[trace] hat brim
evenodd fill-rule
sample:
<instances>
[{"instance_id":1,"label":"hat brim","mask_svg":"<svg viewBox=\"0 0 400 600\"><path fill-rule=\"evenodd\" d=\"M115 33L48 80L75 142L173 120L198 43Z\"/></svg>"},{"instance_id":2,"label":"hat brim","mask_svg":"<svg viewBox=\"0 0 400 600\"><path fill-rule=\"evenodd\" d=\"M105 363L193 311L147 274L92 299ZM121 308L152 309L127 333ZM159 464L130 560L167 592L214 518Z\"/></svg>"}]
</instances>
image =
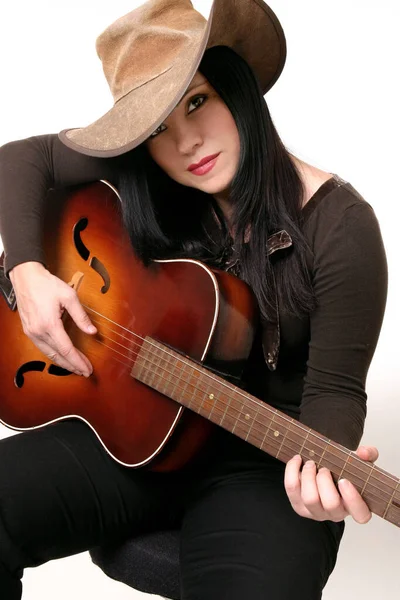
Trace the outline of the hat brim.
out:
<instances>
[{"instance_id":1,"label":"hat brim","mask_svg":"<svg viewBox=\"0 0 400 600\"><path fill-rule=\"evenodd\" d=\"M59 134L60 140L70 148L86 155L108 158L118 156L135 148L148 138L151 134L170 114L184 94L196 72L206 49L216 45L226 45L231 47L247 61L257 76L264 94L275 84L283 69L286 58L286 40L280 23L273 11L261 0L248 0L244 2L232 2L232 0L214 0L208 19L204 19L204 31L199 34L178 61L162 74L124 96L103 116L87 127L63 130Z\"/></svg>"},{"instance_id":2,"label":"hat brim","mask_svg":"<svg viewBox=\"0 0 400 600\"><path fill-rule=\"evenodd\" d=\"M203 45L209 37L202 35L187 48L184 54L176 64L154 79L124 96L103 116L87 127L63 130L59 134L61 141L67 146L84 154L100 157L114 157L133 149L147 139L151 134L167 117L179 101L193 78L204 53Z\"/></svg>"}]
</instances>

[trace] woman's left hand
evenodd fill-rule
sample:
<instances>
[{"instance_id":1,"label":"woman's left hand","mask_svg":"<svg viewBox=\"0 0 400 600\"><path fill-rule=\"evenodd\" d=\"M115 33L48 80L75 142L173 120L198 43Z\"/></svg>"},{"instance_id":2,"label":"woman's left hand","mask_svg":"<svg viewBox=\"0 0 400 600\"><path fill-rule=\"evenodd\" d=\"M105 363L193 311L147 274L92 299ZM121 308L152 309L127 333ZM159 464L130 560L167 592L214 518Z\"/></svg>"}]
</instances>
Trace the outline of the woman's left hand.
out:
<instances>
[{"instance_id":1,"label":"woman's left hand","mask_svg":"<svg viewBox=\"0 0 400 600\"><path fill-rule=\"evenodd\" d=\"M346 516L351 515L356 522L364 524L370 520L372 515L367 505L353 484L347 480L340 480L339 485L339 492L334 482L331 473L327 468L323 467L316 472L316 464L312 461L307 461L301 471L302 458L298 455L288 461L285 471L284 483L287 495L295 512L301 516L319 521L330 520L336 522L343 520ZM355 453L358 457L371 463L376 461L379 455L377 448L372 446L359 446Z\"/></svg>"}]
</instances>

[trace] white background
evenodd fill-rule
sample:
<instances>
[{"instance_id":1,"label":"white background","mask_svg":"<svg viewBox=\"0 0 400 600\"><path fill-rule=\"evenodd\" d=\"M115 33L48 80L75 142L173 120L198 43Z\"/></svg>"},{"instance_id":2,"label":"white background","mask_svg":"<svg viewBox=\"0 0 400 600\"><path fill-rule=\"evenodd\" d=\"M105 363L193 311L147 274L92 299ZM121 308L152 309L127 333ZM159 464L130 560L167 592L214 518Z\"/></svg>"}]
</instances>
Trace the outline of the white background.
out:
<instances>
[{"instance_id":1,"label":"white background","mask_svg":"<svg viewBox=\"0 0 400 600\"><path fill-rule=\"evenodd\" d=\"M398 363L400 274L399 255L399 106L399 11L397 0L301 0L271 0L271 5L282 22L288 42L287 62L280 80L266 97L275 123L287 147L302 159L348 180L373 206L380 222L389 264L389 294L386 315L379 343L368 377L368 414L363 442L375 445L380 449L379 466L400 477L400 450L398 442L400 423ZM116 0L104 3L82 1L65 3L38 0L34 2L16 1L0 3L0 145L14 139L89 124L111 107L111 100L94 47L95 37L113 20L141 3L136 1ZM335 570L324 591L324 600L398 599L398 560L400 556L400 530L375 515L368 525L359 526L349 518ZM143 595L105 577L84 554L25 571L24 600L35 600L95 597L100 600L112 597L116 600L138 598ZM11 434L2 427L0 437Z\"/></svg>"}]
</instances>

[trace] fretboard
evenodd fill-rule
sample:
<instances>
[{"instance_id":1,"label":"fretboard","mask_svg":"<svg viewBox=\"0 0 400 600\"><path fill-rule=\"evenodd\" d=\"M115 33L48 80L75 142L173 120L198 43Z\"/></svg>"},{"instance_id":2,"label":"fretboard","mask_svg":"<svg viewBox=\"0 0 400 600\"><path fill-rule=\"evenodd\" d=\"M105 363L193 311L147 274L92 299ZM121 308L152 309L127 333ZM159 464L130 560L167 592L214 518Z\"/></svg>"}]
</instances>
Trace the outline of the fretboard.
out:
<instances>
[{"instance_id":1,"label":"fretboard","mask_svg":"<svg viewBox=\"0 0 400 600\"><path fill-rule=\"evenodd\" d=\"M164 345L148 337L144 342L131 372L132 376L154 389L285 463L298 453L305 460L314 460L318 468L325 467L331 471L334 481L345 478L352 482L361 494L371 511L400 527L400 480L376 466L362 460L352 451L333 441L221 378L197 363L185 357Z\"/></svg>"}]
</instances>

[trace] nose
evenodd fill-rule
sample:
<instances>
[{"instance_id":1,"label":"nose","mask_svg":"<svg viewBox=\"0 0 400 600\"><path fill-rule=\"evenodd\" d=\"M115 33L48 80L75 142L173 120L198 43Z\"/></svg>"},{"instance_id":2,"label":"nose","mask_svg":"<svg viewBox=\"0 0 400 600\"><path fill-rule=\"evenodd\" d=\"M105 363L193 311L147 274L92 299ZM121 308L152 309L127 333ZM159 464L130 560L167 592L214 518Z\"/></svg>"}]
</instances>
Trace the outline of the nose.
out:
<instances>
[{"instance_id":1,"label":"nose","mask_svg":"<svg viewBox=\"0 0 400 600\"><path fill-rule=\"evenodd\" d=\"M198 127L193 123L189 124L188 119L187 121L175 129L175 134L176 146L179 153L184 156L191 156L195 154L197 148L201 146L203 142L202 136L200 132Z\"/></svg>"}]
</instances>

